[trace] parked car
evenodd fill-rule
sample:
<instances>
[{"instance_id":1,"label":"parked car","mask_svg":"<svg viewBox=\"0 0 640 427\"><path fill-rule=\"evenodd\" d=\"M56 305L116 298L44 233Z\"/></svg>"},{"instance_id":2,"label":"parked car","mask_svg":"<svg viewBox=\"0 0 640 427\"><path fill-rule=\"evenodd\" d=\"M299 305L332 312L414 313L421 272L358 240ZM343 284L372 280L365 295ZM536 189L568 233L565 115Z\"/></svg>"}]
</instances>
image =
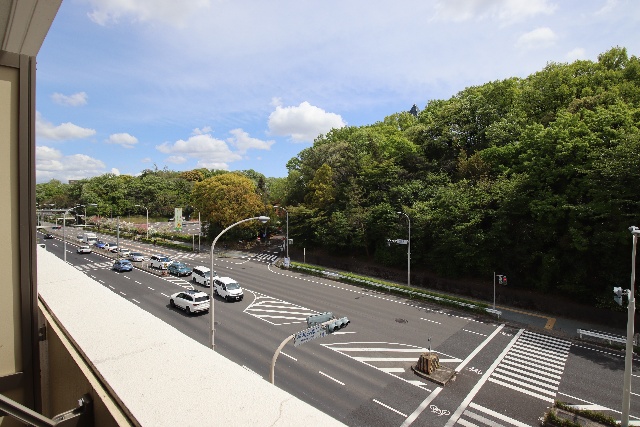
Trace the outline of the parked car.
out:
<instances>
[{"instance_id":1,"label":"parked car","mask_svg":"<svg viewBox=\"0 0 640 427\"><path fill-rule=\"evenodd\" d=\"M191 275L192 271L192 270L183 263L177 262L172 262L167 268L168 272L179 277L182 276L186 276Z\"/></svg>"},{"instance_id":2,"label":"parked car","mask_svg":"<svg viewBox=\"0 0 640 427\"><path fill-rule=\"evenodd\" d=\"M83 241L83 235L77 235L76 238L78 241Z\"/></svg>"},{"instance_id":3,"label":"parked car","mask_svg":"<svg viewBox=\"0 0 640 427\"><path fill-rule=\"evenodd\" d=\"M150 266L151 268L166 269L172 261L168 256L158 254L156 255L151 256L150 261Z\"/></svg>"},{"instance_id":4,"label":"parked car","mask_svg":"<svg viewBox=\"0 0 640 427\"><path fill-rule=\"evenodd\" d=\"M112 242L107 242L109 243L104 243L106 244L102 247L105 249L109 251L111 251L118 248L116 247L118 247L116 243Z\"/></svg>"},{"instance_id":5,"label":"parked car","mask_svg":"<svg viewBox=\"0 0 640 427\"><path fill-rule=\"evenodd\" d=\"M104 248L106 244L104 241L97 240L97 241L93 243L93 246L100 249L104 249Z\"/></svg>"},{"instance_id":6,"label":"parked car","mask_svg":"<svg viewBox=\"0 0 640 427\"><path fill-rule=\"evenodd\" d=\"M45 239L52 239L55 237L51 234L46 234L42 237Z\"/></svg>"},{"instance_id":7,"label":"parked car","mask_svg":"<svg viewBox=\"0 0 640 427\"><path fill-rule=\"evenodd\" d=\"M79 246L77 249L77 253L91 253L92 251L91 247L87 245L82 245L84 246Z\"/></svg>"},{"instance_id":8,"label":"parked car","mask_svg":"<svg viewBox=\"0 0 640 427\"><path fill-rule=\"evenodd\" d=\"M127 257L130 261L137 262L142 262L146 260L145 256L141 253L137 252L130 252Z\"/></svg>"},{"instance_id":9,"label":"parked car","mask_svg":"<svg viewBox=\"0 0 640 427\"><path fill-rule=\"evenodd\" d=\"M192 269L192 282L208 287L210 286L211 272L210 268L203 266L197 266ZM216 277L218 274L214 271L212 276Z\"/></svg>"},{"instance_id":10,"label":"parked car","mask_svg":"<svg viewBox=\"0 0 640 427\"><path fill-rule=\"evenodd\" d=\"M124 259L122 260L116 260L113 265L112 269L119 272L128 271L132 271L133 267L131 261Z\"/></svg>"},{"instance_id":11,"label":"parked car","mask_svg":"<svg viewBox=\"0 0 640 427\"><path fill-rule=\"evenodd\" d=\"M217 277L213 279L214 289L215 294L220 296L229 301L235 300L240 301L243 299L243 291L239 284L234 280L229 277Z\"/></svg>"},{"instance_id":12,"label":"parked car","mask_svg":"<svg viewBox=\"0 0 640 427\"><path fill-rule=\"evenodd\" d=\"M210 307L210 298L208 294L199 291L187 290L188 291L179 292L170 296L170 306L180 308L186 311L188 314L203 311L208 311Z\"/></svg>"}]
</instances>

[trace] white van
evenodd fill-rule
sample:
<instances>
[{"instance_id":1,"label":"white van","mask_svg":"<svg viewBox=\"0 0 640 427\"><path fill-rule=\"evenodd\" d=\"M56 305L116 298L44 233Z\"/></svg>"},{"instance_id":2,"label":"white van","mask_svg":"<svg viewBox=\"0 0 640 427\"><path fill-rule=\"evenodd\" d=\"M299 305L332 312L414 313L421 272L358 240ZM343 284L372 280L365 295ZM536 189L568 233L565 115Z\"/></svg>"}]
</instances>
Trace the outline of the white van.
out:
<instances>
[{"instance_id":1,"label":"white van","mask_svg":"<svg viewBox=\"0 0 640 427\"><path fill-rule=\"evenodd\" d=\"M210 286L211 276L210 272L211 272L210 268L203 266L197 266L192 269L192 279L193 283L196 283L208 287ZM217 274L214 270L213 275L215 277L217 277Z\"/></svg>"},{"instance_id":2,"label":"white van","mask_svg":"<svg viewBox=\"0 0 640 427\"><path fill-rule=\"evenodd\" d=\"M215 277L213 280L214 289L214 293L222 297L227 301L231 301L235 300L240 301L243 299L243 291L239 284L234 280L229 277Z\"/></svg>"},{"instance_id":3,"label":"white van","mask_svg":"<svg viewBox=\"0 0 640 427\"><path fill-rule=\"evenodd\" d=\"M89 245L91 245L97 241L97 237L95 233L84 233L82 238L83 242Z\"/></svg>"}]
</instances>

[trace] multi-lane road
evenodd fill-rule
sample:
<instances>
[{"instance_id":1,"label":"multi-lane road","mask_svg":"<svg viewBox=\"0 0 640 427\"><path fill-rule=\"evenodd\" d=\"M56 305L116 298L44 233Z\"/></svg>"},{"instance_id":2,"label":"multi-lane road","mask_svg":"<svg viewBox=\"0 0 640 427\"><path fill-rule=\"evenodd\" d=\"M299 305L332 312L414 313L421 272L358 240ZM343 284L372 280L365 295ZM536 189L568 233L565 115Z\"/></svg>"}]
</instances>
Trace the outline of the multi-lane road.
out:
<instances>
[{"instance_id":1,"label":"multi-lane road","mask_svg":"<svg viewBox=\"0 0 640 427\"><path fill-rule=\"evenodd\" d=\"M279 344L289 336L305 328L307 316L325 311L349 317L351 324L341 331L296 347L288 343L278 358L275 368L275 384L350 426L537 426L546 409L556 400L603 412L619 420L625 355L621 352L514 327L493 320L417 302L325 279L279 269L270 264L278 254L265 253L252 257L215 258L217 274L231 276L244 287L244 301L228 303L221 299L215 299L215 350L269 382L272 357ZM210 316L206 313L190 316L169 306L169 295L185 288L207 290L183 278L154 275L139 269L126 273L111 272L112 261L99 253L76 254L74 244L68 242L67 261L114 292L131 301L204 345L209 345ZM410 368L429 347L439 355L442 364L458 371L454 379L444 387L416 376ZM210 255L166 250L128 241L126 247L150 254L162 252L191 266L210 265ZM62 258L62 241L46 240L48 250ZM632 394L632 421L640 417L640 396Z\"/></svg>"}]
</instances>

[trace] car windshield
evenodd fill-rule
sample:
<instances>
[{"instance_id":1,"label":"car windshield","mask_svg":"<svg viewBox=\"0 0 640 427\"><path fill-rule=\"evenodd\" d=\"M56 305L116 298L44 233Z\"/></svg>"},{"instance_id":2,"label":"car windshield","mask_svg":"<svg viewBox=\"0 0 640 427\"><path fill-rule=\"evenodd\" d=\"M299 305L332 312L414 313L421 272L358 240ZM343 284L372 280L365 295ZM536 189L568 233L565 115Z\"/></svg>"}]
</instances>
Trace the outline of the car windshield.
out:
<instances>
[{"instance_id":1,"label":"car windshield","mask_svg":"<svg viewBox=\"0 0 640 427\"><path fill-rule=\"evenodd\" d=\"M167 257L160 257L158 260L161 262L170 262L171 260Z\"/></svg>"},{"instance_id":2,"label":"car windshield","mask_svg":"<svg viewBox=\"0 0 640 427\"><path fill-rule=\"evenodd\" d=\"M204 295L206 296L201 296L195 297L195 301L197 302L201 302L208 301L209 299L209 295Z\"/></svg>"},{"instance_id":3,"label":"car windshield","mask_svg":"<svg viewBox=\"0 0 640 427\"><path fill-rule=\"evenodd\" d=\"M121 260L120 263L126 265L130 264L131 263L127 260Z\"/></svg>"},{"instance_id":4,"label":"car windshield","mask_svg":"<svg viewBox=\"0 0 640 427\"><path fill-rule=\"evenodd\" d=\"M237 283L233 282L226 285L226 286L228 290L235 290L240 289L240 287Z\"/></svg>"},{"instance_id":5,"label":"car windshield","mask_svg":"<svg viewBox=\"0 0 640 427\"><path fill-rule=\"evenodd\" d=\"M140 253L132 252L134 253L130 253L130 255L135 257L142 256L142 254Z\"/></svg>"},{"instance_id":6,"label":"car windshield","mask_svg":"<svg viewBox=\"0 0 640 427\"><path fill-rule=\"evenodd\" d=\"M181 269L187 268L185 264L180 263L176 263L172 265L176 268Z\"/></svg>"}]
</instances>

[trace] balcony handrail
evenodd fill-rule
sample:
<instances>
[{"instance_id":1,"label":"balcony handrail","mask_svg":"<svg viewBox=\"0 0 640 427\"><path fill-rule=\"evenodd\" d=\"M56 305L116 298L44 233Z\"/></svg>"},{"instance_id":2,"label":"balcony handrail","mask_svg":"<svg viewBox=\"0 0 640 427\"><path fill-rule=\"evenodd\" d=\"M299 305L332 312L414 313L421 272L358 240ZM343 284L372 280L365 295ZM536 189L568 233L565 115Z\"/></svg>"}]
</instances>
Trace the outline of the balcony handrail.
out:
<instances>
[{"instance_id":1,"label":"balcony handrail","mask_svg":"<svg viewBox=\"0 0 640 427\"><path fill-rule=\"evenodd\" d=\"M50 427L64 425L65 421L68 421L88 412L91 407L92 403L90 396L86 394L78 400L78 407L62 413L52 418L48 418L37 412L1 394L0 395L0 415L5 414L19 421L37 427Z\"/></svg>"}]
</instances>

